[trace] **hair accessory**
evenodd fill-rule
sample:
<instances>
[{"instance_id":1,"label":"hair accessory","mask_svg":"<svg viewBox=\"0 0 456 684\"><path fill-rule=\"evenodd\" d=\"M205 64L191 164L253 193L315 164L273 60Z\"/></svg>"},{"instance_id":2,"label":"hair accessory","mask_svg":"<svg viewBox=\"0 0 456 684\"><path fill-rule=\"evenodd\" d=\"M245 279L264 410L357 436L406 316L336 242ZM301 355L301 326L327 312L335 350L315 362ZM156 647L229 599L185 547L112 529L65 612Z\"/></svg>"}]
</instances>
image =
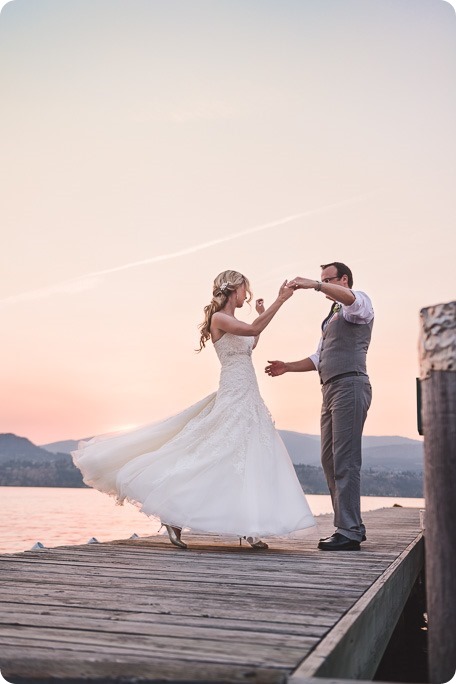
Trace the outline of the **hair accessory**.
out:
<instances>
[{"instance_id":1,"label":"hair accessory","mask_svg":"<svg viewBox=\"0 0 456 684\"><path fill-rule=\"evenodd\" d=\"M226 282L225 282L221 284L221 285L218 289L214 290L213 295L214 296L219 296L223 293L226 297L229 293L229 288L231 284L232 283Z\"/></svg>"}]
</instances>

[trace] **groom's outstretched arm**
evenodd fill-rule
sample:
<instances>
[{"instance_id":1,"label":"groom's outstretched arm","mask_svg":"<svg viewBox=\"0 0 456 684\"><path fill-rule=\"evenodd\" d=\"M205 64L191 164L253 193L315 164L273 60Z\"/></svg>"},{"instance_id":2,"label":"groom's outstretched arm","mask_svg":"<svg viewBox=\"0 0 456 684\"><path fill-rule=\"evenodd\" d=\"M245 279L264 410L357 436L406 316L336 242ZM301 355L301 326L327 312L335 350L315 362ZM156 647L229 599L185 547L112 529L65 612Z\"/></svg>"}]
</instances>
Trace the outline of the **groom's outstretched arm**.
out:
<instances>
[{"instance_id":1,"label":"groom's outstretched arm","mask_svg":"<svg viewBox=\"0 0 456 684\"><path fill-rule=\"evenodd\" d=\"M275 377L283 374L287 372L300 372L315 371L316 367L310 356L302 360L291 362L285 362L277 360L269 361L267 366L265 368L265 373L272 377Z\"/></svg>"},{"instance_id":2,"label":"groom's outstretched arm","mask_svg":"<svg viewBox=\"0 0 456 684\"><path fill-rule=\"evenodd\" d=\"M325 281L322 282L302 277L295 277L293 280L289 281L288 286L294 289L315 289L323 293L328 298L338 302L346 306L353 304L356 298L351 289L347 287L333 283Z\"/></svg>"}]
</instances>

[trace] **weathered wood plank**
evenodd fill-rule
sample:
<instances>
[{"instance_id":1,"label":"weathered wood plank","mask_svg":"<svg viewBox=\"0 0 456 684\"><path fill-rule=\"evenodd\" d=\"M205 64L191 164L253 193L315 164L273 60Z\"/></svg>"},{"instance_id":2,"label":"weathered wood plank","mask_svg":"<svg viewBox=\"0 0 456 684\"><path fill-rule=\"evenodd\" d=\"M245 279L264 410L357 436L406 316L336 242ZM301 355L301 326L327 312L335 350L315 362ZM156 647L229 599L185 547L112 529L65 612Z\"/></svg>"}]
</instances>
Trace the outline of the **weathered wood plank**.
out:
<instances>
[{"instance_id":1,"label":"weathered wood plank","mask_svg":"<svg viewBox=\"0 0 456 684\"><path fill-rule=\"evenodd\" d=\"M55 658L53 651L43 649L25 657L20 651L12 657L7 667L2 669L2 673L7 680L13 679L20 684L29 684L36 681L36 672L46 672L50 658L54 659L53 680L73 684L96 682L117 682L121 681L140 682L216 682L220 684L227 684L247 681L256 684L283 684L286 680L287 669L281 668L242 666L238 664L208 663L196 660L192 662L162 660L158 658L139 658L135 656L124 656L121 662L114 660L110 657L97 654L89 660L81 660L77 654L59 653L59 659Z\"/></svg>"},{"instance_id":2,"label":"weathered wood plank","mask_svg":"<svg viewBox=\"0 0 456 684\"><path fill-rule=\"evenodd\" d=\"M98 610L92 610L88 613L87 609L69 609L65 607L61 607L43 610L39 607L35 610L15 604L1 604L0 611L0 624L19 625L38 625L40 616L52 616L52 619L46 617L46 625L56 627L58 624L56 619L62 619L63 626L70 624L74 627L80 625L109 631L116 622L115 630L131 632L142 630L145 625L149 626L153 625L157 633L164 634L171 632L177 636L182 627L196 636L199 630L219 630L223 633L233 631L237 633L253 633L256 639L263 632L279 635L320 637L328 631L328 625L315 624L315 621L308 620L305 624L298 624L287 621L279 622L270 620L221 618L164 615L160 613L150 614L143 614L134 612L119 614L114 611ZM334 619L329 624L333 624Z\"/></svg>"},{"instance_id":3,"label":"weathered wood plank","mask_svg":"<svg viewBox=\"0 0 456 684\"><path fill-rule=\"evenodd\" d=\"M230 608L224 601L210 606L206 605L198 612L202 604L192 606L186 605L185 610L180 609L180 602L176 601L165 604L145 606L129 604L128 609L122 609L110 602L96 601L89 605L77 599L70 600L62 597L45 602L35 603L31 607L29 602L5 602L0 604L0 610L20 614L27 613L32 615L36 612L42 614L59 614L60 610L67 614L72 614L75 610L84 615L102 614L106 619L134 619L148 621L157 621L163 624L189 624L194 621L199 622L221 621L228 625L232 622L241 626L245 624L263 625L278 631L287 630L328 628L336 622L341 612L325 610L323 615L320 611L313 616L310 611L303 612L289 611L281 613L274 609L267 609L256 606L254 611L247 610L241 613L237 607Z\"/></svg>"},{"instance_id":4,"label":"weathered wood plank","mask_svg":"<svg viewBox=\"0 0 456 684\"><path fill-rule=\"evenodd\" d=\"M229 639L232 643L239 641L243 644L272 645L278 645L283 644L284 648L291 648L300 647L303 643L303 637L309 636L314 643L315 637L321 636L326 630L319 630L319 634L294 635L289 632L278 632L271 626L267 629L260 630L256 628L246 629L243 625L234 630L221 622L209 626L194 623L190 625L176 623L169 625L161 623L132 620L128 621L128 626L123 619L113 620L85 616L81 617L54 614L46 615L33 614L33 628L58 629L70 633L74 630L102 633L108 635L123 634L128 633L129 637L136 635L147 637L182 638L193 638L199 641L208 640L224 641ZM30 627L30 614L14 614L2 612L0 614L0 623L4 634L8 634L8 628L26 627Z\"/></svg>"},{"instance_id":5,"label":"weathered wood plank","mask_svg":"<svg viewBox=\"0 0 456 684\"><path fill-rule=\"evenodd\" d=\"M254 646L237 637L220 640L213 638L200 639L180 637L164 637L156 636L149 638L142 634L121 634L71 630L58 630L49 628L17 627L2 627L2 659L9 654L10 647L22 646L30 653L36 645L50 647L56 652L62 647L69 651L91 653L109 653L114 657L122 659L125 654L136 654L143 657L151 657L156 656L162 659L175 659L192 661L196 658L211 662L257 665L271 665L275 667L292 667L302 652L302 648L310 649L318 642L318 638L302 637L302 647L296 647L288 646L286 637L280 640L284 643L268 644L260 643Z\"/></svg>"}]
</instances>

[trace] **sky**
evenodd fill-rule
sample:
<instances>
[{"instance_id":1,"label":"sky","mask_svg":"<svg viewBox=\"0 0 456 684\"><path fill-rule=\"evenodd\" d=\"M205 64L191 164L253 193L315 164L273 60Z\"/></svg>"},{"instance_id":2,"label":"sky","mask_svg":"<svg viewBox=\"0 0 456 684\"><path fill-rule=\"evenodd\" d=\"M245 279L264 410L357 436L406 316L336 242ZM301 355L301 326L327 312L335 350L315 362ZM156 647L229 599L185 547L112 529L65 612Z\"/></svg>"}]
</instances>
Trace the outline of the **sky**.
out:
<instances>
[{"instance_id":1,"label":"sky","mask_svg":"<svg viewBox=\"0 0 456 684\"><path fill-rule=\"evenodd\" d=\"M0 363L0 432L13 432L38 444L81 438L156 421L176 413L217 389L219 364L211 345L197 355L198 331L216 274L228 268L243 272L250 280L255 296L272 303L284 278L320 277L320 264L338 260L351 266L355 288L369 293L376 313L368 362L374 395L364 434L417 437L415 379L419 374L418 342L421 308L455 299L456 19L453 5L442 0L128 0L15 0L0 4L1 169L0 198L0 313L3 327ZM261 392L278 428L318 434L321 394L317 373L297 373L271 379L263 373L268 359L297 360L315 352L329 303L319 292L299 291L285 304L262 335L253 357ZM238 317L252 322L255 308L245 306Z\"/></svg>"}]
</instances>

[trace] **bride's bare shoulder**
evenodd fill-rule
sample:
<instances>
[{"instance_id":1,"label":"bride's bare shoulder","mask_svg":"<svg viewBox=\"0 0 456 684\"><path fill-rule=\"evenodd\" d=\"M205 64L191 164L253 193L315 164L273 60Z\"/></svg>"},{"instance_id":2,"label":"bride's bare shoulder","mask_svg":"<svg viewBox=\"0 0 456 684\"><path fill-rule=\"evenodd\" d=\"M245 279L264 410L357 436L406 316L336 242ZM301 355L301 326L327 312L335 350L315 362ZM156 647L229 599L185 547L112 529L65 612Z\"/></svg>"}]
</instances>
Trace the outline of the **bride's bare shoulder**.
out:
<instances>
[{"instance_id":1,"label":"bride's bare shoulder","mask_svg":"<svg viewBox=\"0 0 456 684\"><path fill-rule=\"evenodd\" d=\"M217 321L221 321L228 318L232 318L234 317L222 311L218 311L213 314L211 319L211 323Z\"/></svg>"}]
</instances>

